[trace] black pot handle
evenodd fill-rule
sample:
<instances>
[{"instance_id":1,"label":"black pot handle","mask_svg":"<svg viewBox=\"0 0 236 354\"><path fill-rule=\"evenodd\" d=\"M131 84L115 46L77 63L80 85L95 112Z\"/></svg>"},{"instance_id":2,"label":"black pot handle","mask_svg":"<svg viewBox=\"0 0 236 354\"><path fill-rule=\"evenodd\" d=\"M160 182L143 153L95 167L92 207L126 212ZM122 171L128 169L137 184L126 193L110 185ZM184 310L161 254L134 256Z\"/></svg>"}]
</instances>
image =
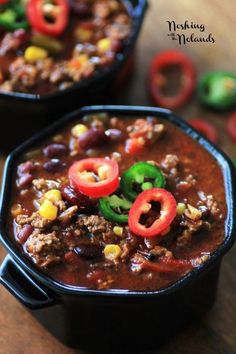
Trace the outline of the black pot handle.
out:
<instances>
[{"instance_id":1,"label":"black pot handle","mask_svg":"<svg viewBox=\"0 0 236 354\"><path fill-rule=\"evenodd\" d=\"M33 279L12 259L10 255L7 255L1 265L0 270L0 283L22 303L22 304L31 309L40 309L46 307L51 306L57 301L44 290L42 286L37 283L35 279Z\"/></svg>"}]
</instances>

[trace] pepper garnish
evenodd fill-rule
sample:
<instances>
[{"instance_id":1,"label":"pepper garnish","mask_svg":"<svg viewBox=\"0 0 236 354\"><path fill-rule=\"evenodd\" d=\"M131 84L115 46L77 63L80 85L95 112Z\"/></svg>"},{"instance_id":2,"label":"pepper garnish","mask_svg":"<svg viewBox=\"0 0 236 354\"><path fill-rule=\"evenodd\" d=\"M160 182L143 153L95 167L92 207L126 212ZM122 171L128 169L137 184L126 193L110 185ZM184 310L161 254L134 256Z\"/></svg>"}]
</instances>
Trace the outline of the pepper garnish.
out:
<instances>
[{"instance_id":1,"label":"pepper garnish","mask_svg":"<svg viewBox=\"0 0 236 354\"><path fill-rule=\"evenodd\" d=\"M191 61L183 52L176 50L169 50L156 55L153 59L150 66L149 73L149 89L151 97L153 101L156 105L161 106L168 108L173 109L177 108L183 105L191 96L195 87L196 81L196 72L194 67ZM167 78L164 76L163 71L172 67L176 67L176 66L180 67L181 71L181 85L177 94L172 96L168 95L168 96L163 93L163 89L167 82Z\"/></svg>"},{"instance_id":2,"label":"pepper garnish","mask_svg":"<svg viewBox=\"0 0 236 354\"><path fill-rule=\"evenodd\" d=\"M14 31L18 29L27 29L28 25L27 18L26 20L25 8L23 4L19 1L17 0L13 0L3 4L2 2L0 5L2 5L0 9L0 26L5 28L10 31Z\"/></svg>"},{"instance_id":3,"label":"pepper garnish","mask_svg":"<svg viewBox=\"0 0 236 354\"><path fill-rule=\"evenodd\" d=\"M198 92L199 98L202 103L215 109L222 110L226 110L236 105L236 74L230 72L222 71L216 71L214 72L210 72L202 76L199 81L198 88Z\"/></svg>"},{"instance_id":4,"label":"pepper garnish","mask_svg":"<svg viewBox=\"0 0 236 354\"><path fill-rule=\"evenodd\" d=\"M228 119L227 122L226 128L229 135L232 139L232 140L236 141L236 111L232 113Z\"/></svg>"},{"instance_id":5,"label":"pepper garnish","mask_svg":"<svg viewBox=\"0 0 236 354\"><path fill-rule=\"evenodd\" d=\"M103 158L89 158L87 159L83 159L74 163L69 170L69 177L70 181L74 188L78 190L82 193L90 197L98 198L109 195L114 192L117 188L119 184L119 169L118 165L116 161Z\"/></svg>"},{"instance_id":6,"label":"pepper garnish","mask_svg":"<svg viewBox=\"0 0 236 354\"><path fill-rule=\"evenodd\" d=\"M121 188L125 196L130 200L135 200L138 195L141 191L155 187L162 188L165 184L165 179L160 169L156 166L146 162L138 162L125 171L121 178L121 183L120 181Z\"/></svg>"},{"instance_id":7,"label":"pepper garnish","mask_svg":"<svg viewBox=\"0 0 236 354\"><path fill-rule=\"evenodd\" d=\"M216 144L217 143L219 138L218 135L218 134L214 126L211 124L201 119L190 119L188 122L189 124L203 135L212 142Z\"/></svg>"},{"instance_id":8,"label":"pepper garnish","mask_svg":"<svg viewBox=\"0 0 236 354\"><path fill-rule=\"evenodd\" d=\"M152 188L141 193L137 198L131 208L129 212L128 223L130 230L135 234L142 237L148 237L161 236L161 233L167 229L170 225L174 219L176 215L176 208L177 206L176 201L172 194L164 189L158 188ZM159 202L161 207L159 214L160 214L152 224L152 225L148 227L143 224L141 224L140 219L142 215L147 215L151 211L152 207L152 202Z\"/></svg>"},{"instance_id":9,"label":"pepper garnish","mask_svg":"<svg viewBox=\"0 0 236 354\"><path fill-rule=\"evenodd\" d=\"M31 38L31 43L36 46L46 49L50 54L55 55L61 53L63 49L63 45L62 42L55 38L41 34L34 34Z\"/></svg>"},{"instance_id":10,"label":"pepper garnish","mask_svg":"<svg viewBox=\"0 0 236 354\"><path fill-rule=\"evenodd\" d=\"M33 28L34 29L39 32L47 35L56 37L61 35L65 29L67 25L69 16L69 8L67 0L54 0L50 3L43 0L29 0L27 7L27 16L30 23Z\"/></svg>"},{"instance_id":11,"label":"pepper garnish","mask_svg":"<svg viewBox=\"0 0 236 354\"><path fill-rule=\"evenodd\" d=\"M99 199L99 209L105 218L111 221L114 221L120 223L128 223L128 214L124 214L125 210L127 212L130 208L132 204L132 203L127 200L123 198L121 198L115 194L113 194L113 195Z\"/></svg>"}]
</instances>

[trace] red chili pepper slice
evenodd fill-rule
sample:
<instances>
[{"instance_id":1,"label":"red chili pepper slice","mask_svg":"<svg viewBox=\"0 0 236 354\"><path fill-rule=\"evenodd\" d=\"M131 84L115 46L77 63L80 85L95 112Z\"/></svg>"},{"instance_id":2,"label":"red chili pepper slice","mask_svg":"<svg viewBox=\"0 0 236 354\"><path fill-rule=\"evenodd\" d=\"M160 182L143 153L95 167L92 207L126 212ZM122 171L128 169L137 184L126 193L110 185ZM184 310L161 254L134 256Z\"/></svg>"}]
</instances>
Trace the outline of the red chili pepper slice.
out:
<instances>
[{"instance_id":1,"label":"red chili pepper slice","mask_svg":"<svg viewBox=\"0 0 236 354\"><path fill-rule=\"evenodd\" d=\"M156 55L153 59L150 65L149 72L149 87L150 95L154 103L154 104L162 106L171 109L175 109L183 105L191 96L193 92L196 85L196 72L194 67L191 61L183 52L176 50L169 50ZM162 73L164 69L167 69L176 66L180 66L182 73L181 82L181 86L178 93L174 96L168 96L162 93L162 89L166 83L166 79Z\"/></svg>"},{"instance_id":2,"label":"red chili pepper slice","mask_svg":"<svg viewBox=\"0 0 236 354\"><path fill-rule=\"evenodd\" d=\"M229 135L235 142L236 140L236 111L234 111L230 116L227 121L227 123L226 128Z\"/></svg>"},{"instance_id":3,"label":"red chili pepper slice","mask_svg":"<svg viewBox=\"0 0 236 354\"><path fill-rule=\"evenodd\" d=\"M65 29L67 25L69 16L69 8L67 0L52 0L52 9L50 12L50 22L47 18L48 15L45 10L45 6L48 5L42 0L29 0L27 7L27 17L32 27L38 32L46 34L50 36L54 36L56 37L61 35Z\"/></svg>"},{"instance_id":4,"label":"red chili pepper slice","mask_svg":"<svg viewBox=\"0 0 236 354\"><path fill-rule=\"evenodd\" d=\"M88 158L76 162L70 167L69 172L69 177L70 181L74 188L78 190L82 193L90 197L99 198L110 194L114 192L117 188L119 184L119 168L117 162L113 160L109 160L104 158Z\"/></svg>"},{"instance_id":5,"label":"red chili pepper slice","mask_svg":"<svg viewBox=\"0 0 236 354\"><path fill-rule=\"evenodd\" d=\"M160 235L161 237L161 233L167 229L175 217L176 215L176 201L172 194L164 189L160 188L153 188L143 192L137 197L130 210L128 220L128 224L131 231L135 234L139 236L146 237L152 237ZM150 227L146 227L146 226L140 223L140 219L143 214L147 214L152 208L151 202L159 202L161 206L160 215L153 223Z\"/></svg>"},{"instance_id":6,"label":"red chili pepper slice","mask_svg":"<svg viewBox=\"0 0 236 354\"><path fill-rule=\"evenodd\" d=\"M0 5L3 5L9 2L9 0L0 0Z\"/></svg>"},{"instance_id":7,"label":"red chili pepper slice","mask_svg":"<svg viewBox=\"0 0 236 354\"><path fill-rule=\"evenodd\" d=\"M201 119L190 119L188 122L189 124L203 135L212 142L216 144L218 142L219 138L218 134L214 126L211 124Z\"/></svg>"},{"instance_id":8,"label":"red chili pepper slice","mask_svg":"<svg viewBox=\"0 0 236 354\"><path fill-rule=\"evenodd\" d=\"M170 272L177 272L175 273L192 270L194 268L192 262L189 260L181 259L177 259L166 257L162 257L155 263L143 258L139 264L141 265L142 269L161 273Z\"/></svg>"}]
</instances>

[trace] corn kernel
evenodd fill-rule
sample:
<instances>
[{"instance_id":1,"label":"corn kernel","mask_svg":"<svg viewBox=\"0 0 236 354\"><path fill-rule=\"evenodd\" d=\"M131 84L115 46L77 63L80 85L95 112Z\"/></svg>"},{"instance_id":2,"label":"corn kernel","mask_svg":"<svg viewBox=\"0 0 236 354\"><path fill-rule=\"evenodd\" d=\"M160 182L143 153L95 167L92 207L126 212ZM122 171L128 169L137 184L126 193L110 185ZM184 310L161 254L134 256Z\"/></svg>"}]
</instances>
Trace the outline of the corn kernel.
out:
<instances>
[{"instance_id":1,"label":"corn kernel","mask_svg":"<svg viewBox=\"0 0 236 354\"><path fill-rule=\"evenodd\" d=\"M85 42L90 40L92 36L93 32L90 30L85 28L79 27L75 30L74 36L75 34L76 39L81 42Z\"/></svg>"},{"instance_id":2,"label":"corn kernel","mask_svg":"<svg viewBox=\"0 0 236 354\"><path fill-rule=\"evenodd\" d=\"M123 227L118 226L114 226L113 231L116 235L121 237L123 234Z\"/></svg>"},{"instance_id":3,"label":"corn kernel","mask_svg":"<svg viewBox=\"0 0 236 354\"><path fill-rule=\"evenodd\" d=\"M178 215L182 215L185 211L186 209L186 205L183 203L178 203L177 206L177 213Z\"/></svg>"},{"instance_id":4,"label":"corn kernel","mask_svg":"<svg viewBox=\"0 0 236 354\"><path fill-rule=\"evenodd\" d=\"M97 47L100 52L107 52L107 51L111 50L111 44L112 44L110 39L108 38L104 38L100 40L97 43Z\"/></svg>"},{"instance_id":5,"label":"corn kernel","mask_svg":"<svg viewBox=\"0 0 236 354\"><path fill-rule=\"evenodd\" d=\"M74 126L71 131L72 135L77 138L78 137L87 131L89 129L83 124L78 124Z\"/></svg>"},{"instance_id":6,"label":"corn kernel","mask_svg":"<svg viewBox=\"0 0 236 354\"><path fill-rule=\"evenodd\" d=\"M27 48L24 53L24 57L27 62L33 63L39 60L43 60L43 59L47 58L48 54L47 50L41 48L36 46L31 46Z\"/></svg>"},{"instance_id":7,"label":"corn kernel","mask_svg":"<svg viewBox=\"0 0 236 354\"><path fill-rule=\"evenodd\" d=\"M113 261L115 260L120 256L121 252L121 248L117 245L113 244L111 244L107 245L104 249L104 254L106 259Z\"/></svg>"},{"instance_id":8,"label":"corn kernel","mask_svg":"<svg viewBox=\"0 0 236 354\"><path fill-rule=\"evenodd\" d=\"M54 202L62 200L61 192L59 190L55 189L53 189L49 190L49 191L45 193L44 198L50 200L48 201Z\"/></svg>"},{"instance_id":9,"label":"corn kernel","mask_svg":"<svg viewBox=\"0 0 236 354\"><path fill-rule=\"evenodd\" d=\"M54 205L53 204L50 200L46 199L45 199L43 203L41 205L39 209L39 214L44 218L52 221L56 219L57 218L58 208Z\"/></svg>"}]
</instances>

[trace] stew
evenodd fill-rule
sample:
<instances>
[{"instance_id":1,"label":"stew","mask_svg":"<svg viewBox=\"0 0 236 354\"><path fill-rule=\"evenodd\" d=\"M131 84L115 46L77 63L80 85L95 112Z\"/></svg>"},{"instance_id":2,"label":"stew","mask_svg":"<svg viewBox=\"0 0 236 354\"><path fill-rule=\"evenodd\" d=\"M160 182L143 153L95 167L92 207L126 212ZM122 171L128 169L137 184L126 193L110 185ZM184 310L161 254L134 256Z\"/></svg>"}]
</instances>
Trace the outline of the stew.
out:
<instances>
[{"instance_id":1,"label":"stew","mask_svg":"<svg viewBox=\"0 0 236 354\"><path fill-rule=\"evenodd\" d=\"M205 262L223 241L226 210L224 183L221 170L214 158L195 141L174 125L157 117L114 117L104 113L85 115L83 120L66 128L41 145L26 153L19 162L16 173L16 183L13 189L9 227L10 233L23 253L33 261L43 272L60 282L76 286L97 289L122 289L143 291L154 290L166 287ZM141 141L138 152L134 150L127 150L127 144L134 139Z\"/></svg>"},{"instance_id":2,"label":"stew","mask_svg":"<svg viewBox=\"0 0 236 354\"><path fill-rule=\"evenodd\" d=\"M122 54L131 31L132 23L131 18L122 0L26 0L10 0L0 3L0 91L6 92L13 91L44 95L60 90L64 90L74 84L94 75L99 71L110 65Z\"/></svg>"}]
</instances>

